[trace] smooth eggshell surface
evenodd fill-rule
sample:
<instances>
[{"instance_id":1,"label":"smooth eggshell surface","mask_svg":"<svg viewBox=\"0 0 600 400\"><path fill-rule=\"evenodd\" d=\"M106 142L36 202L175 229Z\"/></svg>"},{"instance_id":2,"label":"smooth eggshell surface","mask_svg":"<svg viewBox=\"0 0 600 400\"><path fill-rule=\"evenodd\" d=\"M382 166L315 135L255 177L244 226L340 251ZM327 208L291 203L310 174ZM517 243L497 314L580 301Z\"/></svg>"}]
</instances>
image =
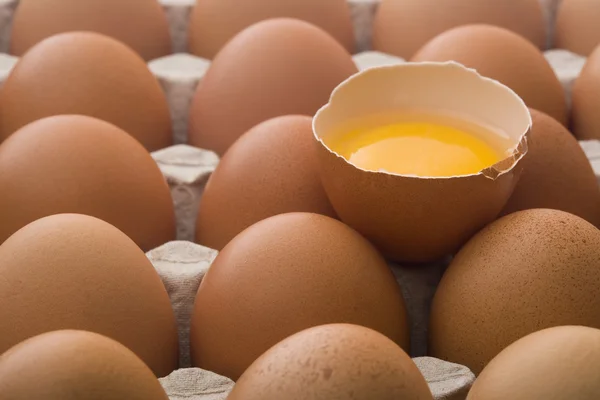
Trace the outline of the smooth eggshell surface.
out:
<instances>
[{"instance_id":1,"label":"smooth eggshell surface","mask_svg":"<svg viewBox=\"0 0 600 400\"><path fill-rule=\"evenodd\" d=\"M574 83L572 94L572 111L571 120L573 132L579 140L600 140L600 114L598 111L600 108L600 46L589 57L580 75Z\"/></svg>"},{"instance_id":2,"label":"smooth eggshell surface","mask_svg":"<svg viewBox=\"0 0 600 400\"><path fill-rule=\"evenodd\" d=\"M531 334L513 343L492 360L480 375L469 392L467 400L545 400L549 399L564 400L595 400L600 398L600 381L597 374L600 369L600 330L581 326L561 326L546 329Z\"/></svg>"},{"instance_id":3,"label":"smooth eggshell surface","mask_svg":"<svg viewBox=\"0 0 600 400\"><path fill-rule=\"evenodd\" d=\"M373 45L376 50L395 55L407 59L411 57L427 42L443 32L462 25L483 23L503 27L522 35L540 49L544 49L546 45L546 31L543 13L539 0L416 0L383 0L376 15L373 30Z\"/></svg>"},{"instance_id":4,"label":"smooth eggshell surface","mask_svg":"<svg viewBox=\"0 0 600 400\"><path fill-rule=\"evenodd\" d=\"M129 350L117 342L97 334L81 331L55 331L34 337L14 347L0 357L0 391L3 400L113 400L117 399L138 400L168 400L167 395L150 369Z\"/></svg>"},{"instance_id":5,"label":"smooth eggshell surface","mask_svg":"<svg viewBox=\"0 0 600 400\"><path fill-rule=\"evenodd\" d=\"M415 62L432 61L436 62L451 61L459 62L467 67L476 69L481 75L494 79L513 89L525 102L528 107L534 108L550 115L564 125L567 123L568 113L563 87L541 51L528 41L517 34L506 29L489 25L466 25L449 30L436 37L423 46L414 56L411 60Z\"/></svg>"},{"instance_id":6,"label":"smooth eggshell surface","mask_svg":"<svg viewBox=\"0 0 600 400\"><path fill-rule=\"evenodd\" d=\"M126 44L136 51L147 61L171 54L171 42L167 20L165 13L157 0L43 0L20 0L14 16L11 34L10 53L20 57L34 45L46 38L61 33L71 31L92 31L110 36Z\"/></svg>"},{"instance_id":7,"label":"smooth eggshell surface","mask_svg":"<svg viewBox=\"0 0 600 400\"><path fill-rule=\"evenodd\" d=\"M453 253L485 224L495 219L513 190L518 177L511 171L493 181L481 174L453 179L426 179L370 172L356 168L321 145L317 151L321 162L321 176L326 191L342 221L353 227L367 237L387 257L397 261L412 262L432 262Z\"/></svg>"},{"instance_id":8,"label":"smooth eggshell surface","mask_svg":"<svg viewBox=\"0 0 600 400\"><path fill-rule=\"evenodd\" d=\"M191 145L214 151L221 155L245 132L259 123L274 117L293 114L312 115L327 102L332 91L337 85L356 72L357 68L349 52L324 31L304 21L289 19L274 19L257 23L241 32L226 45L214 60L198 88L191 107L189 140Z\"/></svg>"},{"instance_id":9,"label":"smooth eggshell surface","mask_svg":"<svg viewBox=\"0 0 600 400\"><path fill-rule=\"evenodd\" d=\"M317 168L313 144L312 118L305 116L285 116L272 119L258 125L240 137L225 154L208 182L202 197L196 227L196 241L203 245L220 251L232 238L251 225L273 215L289 212L311 212L335 217L335 213L322 187Z\"/></svg>"},{"instance_id":10,"label":"smooth eggshell surface","mask_svg":"<svg viewBox=\"0 0 600 400\"><path fill-rule=\"evenodd\" d=\"M78 114L92 116L115 124L137 139L151 152L172 145L171 120L170 113L164 93L142 58L125 45L110 37L88 32L71 32L53 36L40 42L21 58L3 85L0 112L0 141L29 123L44 117L63 114Z\"/></svg>"},{"instance_id":11,"label":"smooth eggshell surface","mask_svg":"<svg viewBox=\"0 0 600 400\"><path fill-rule=\"evenodd\" d=\"M268 19L286 17L307 21L319 27L336 39L351 53L355 51L355 39L350 10L347 0L280 0L276 1L268 0L254 0L241 2L234 0L198 0L193 10L190 18L189 39L189 48L191 53L201 57L212 59L227 42L242 30L258 22Z\"/></svg>"},{"instance_id":12,"label":"smooth eggshell surface","mask_svg":"<svg viewBox=\"0 0 600 400\"><path fill-rule=\"evenodd\" d=\"M583 56L589 56L596 47L600 45L600 1L596 0L561 0L560 6L557 13L555 31L554 44L554 48L565 49Z\"/></svg>"},{"instance_id":13,"label":"smooth eggshell surface","mask_svg":"<svg viewBox=\"0 0 600 400\"><path fill-rule=\"evenodd\" d=\"M544 328L560 325L582 325L600 328L600 230L581 218L561 211L545 209L536 209L517 212L504 217L491 224L470 240L455 257L442 279L433 300L431 313L429 350L431 356L467 366L477 375L502 350L521 337Z\"/></svg>"},{"instance_id":14,"label":"smooth eggshell surface","mask_svg":"<svg viewBox=\"0 0 600 400\"><path fill-rule=\"evenodd\" d=\"M202 281L196 297L191 327L192 360L195 366L215 372L235 380L265 351L288 336L310 327L328 323L352 323L368 327L383 333L404 349L408 349L409 333L406 309L400 288L387 264L371 244L356 232L337 220L321 215L306 213L289 213L271 217L251 226L237 236L220 252Z\"/></svg>"},{"instance_id":15,"label":"smooth eggshell surface","mask_svg":"<svg viewBox=\"0 0 600 400\"><path fill-rule=\"evenodd\" d=\"M387 400L409 399L414 400L434 400L426 381L415 364L406 353L388 338L373 330L354 325L344 324L334 324L311 328L289 337L271 348L250 366L234 387L228 400Z\"/></svg>"},{"instance_id":16,"label":"smooth eggshell surface","mask_svg":"<svg viewBox=\"0 0 600 400\"><path fill-rule=\"evenodd\" d=\"M20 228L41 217L59 213L77 213L90 215L103 219L119 228L135 241L146 252L175 238L175 216L169 188L157 165L147 151L135 140L116 126L91 117L62 115L43 119L28 125L17 132L0 145L0 220L0 244Z\"/></svg>"},{"instance_id":17,"label":"smooth eggshell surface","mask_svg":"<svg viewBox=\"0 0 600 400\"><path fill-rule=\"evenodd\" d=\"M82 329L105 335L123 344L135 353L159 376L165 376L178 367L178 338L174 315L168 295L158 275L144 253L123 233L111 225L96 218L75 214L59 214L35 221L17 232L0 246L0 353L35 335L60 329Z\"/></svg>"},{"instance_id":18,"label":"smooth eggshell surface","mask_svg":"<svg viewBox=\"0 0 600 400\"><path fill-rule=\"evenodd\" d=\"M537 208L548 208L562 210L579 216L600 228L600 187L591 165L580 145L570 132L557 121L545 114L535 110L530 110L533 121L533 127L528 140L528 153L522 162L523 172L515 189L502 213L504 215L521 210Z\"/></svg>"}]
</instances>

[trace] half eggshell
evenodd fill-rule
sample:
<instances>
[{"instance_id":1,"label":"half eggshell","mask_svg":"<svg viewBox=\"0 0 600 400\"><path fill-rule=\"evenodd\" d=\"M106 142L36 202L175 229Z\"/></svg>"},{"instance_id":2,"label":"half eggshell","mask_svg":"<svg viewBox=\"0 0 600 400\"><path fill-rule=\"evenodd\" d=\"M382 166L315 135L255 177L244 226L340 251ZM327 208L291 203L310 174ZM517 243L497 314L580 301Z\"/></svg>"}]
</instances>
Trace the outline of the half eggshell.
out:
<instances>
[{"instance_id":1,"label":"half eggshell","mask_svg":"<svg viewBox=\"0 0 600 400\"><path fill-rule=\"evenodd\" d=\"M531 115L524 102L509 88L455 62L440 63L409 63L368 69L349 78L333 91L329 103L319 110L312 121L317 148L321 178L328 197L342 221L366 236L390 259L403 262L426 262L438 259L454 252L476 232L497 217L514 189L520 173L519 162L527 153L527 137L532 125ZM416 111L463 119L489 129L494 146L503 146L505 158L496 164L475 174L445 177L421 177L396 174L383 171L369 171L356 167L326 145L332 136L340 133L340 127L350 126L357 121L379 121L383 125L391 115Z\"/></svg>"}]
</instances>

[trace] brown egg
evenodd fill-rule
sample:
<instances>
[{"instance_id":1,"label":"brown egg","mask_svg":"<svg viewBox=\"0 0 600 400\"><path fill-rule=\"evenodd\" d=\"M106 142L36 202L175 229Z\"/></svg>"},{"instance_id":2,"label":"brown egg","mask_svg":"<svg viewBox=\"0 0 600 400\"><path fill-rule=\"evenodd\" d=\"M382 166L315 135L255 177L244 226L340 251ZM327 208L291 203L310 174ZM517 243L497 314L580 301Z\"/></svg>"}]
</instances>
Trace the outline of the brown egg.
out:
<instances>
[{"instance_id":1,"label":"brown egg","mask_svg":"<svg viewBox=\"0 0 600 400\"><path fill-rule=\"evenodd\" d=\"M363 237L337 220L321 215L306 213L289 213L271 217L251 226L237 236L220 252L202 281L196 298L191 325L192 364L236 380L260 355L281 340L306 328L329 323L352 323L371 328L383 333L404 349L408 349L409 339L406 310L400 288L383 258Z\"/></svg>"},{"instance_id":2,"label":"brown egg","mask_svg":"<svg viewBox=\"0 0 600 400\"><path fill-rule=\"evenodd\" d=\"M255 23L268 19L286 17L307 21L319 27L336 39L350 52L355 52L355 39L351 15L347 0L289 0L283 1L261 0L253 0L241 2L234 0L197 0L190 19L189 36L189 47L191 53L204 58L212 59L227 42L241 31Z\"/></svg>"},{"instance_id":3,"label":"brown egg","mask_svg":"<svg viewBox=\"0 0 600 400\"><path fill-rule=\"evenodd\" d=\"M162 89L142 59L128 47L113 39L99 34L85 32L72 32L57 35L44 40L32 48L17 64L3 85L0 113L0 142L17 130L29 123L44 117L63 114L82 114L102 119L117 125L137 139L151 152L172 145L170 112Z\"/></svg>"},{"instance_id":4,"label":"brown egg","mask_svg":"<svg viewBox=\"0 0 600 400\"><path fill-rule=\"evenodd\" d=\"M20 0L14 15L10 43L10 53L20 57L33 46L44 39L57 34L72 31L92 31L110 36L126 44L141 55L147 61L171 54L171 42L167 18L161 6L157 0L44 0Z\"/></svg>"},{"instance_id":5,"label":"brown egg","mask_svg":"<svg viewBox=\"0 0 600 400\"><path fill-rule=\"evenodd\" d=\"M386 258L401 263L426 263L439 261L454 253L479 230L496 219L510 196L519 178L521 160L526 157L527 149L526 137L531 128L531 116L522 99L507 87L457 63L407 63L364 70L347 80L333 92L329 102L315 115L313 124L319 171L324 189L340 220L360 233L378 248ZM339 151L336 145L346 132L397 123L399 121L438 121L449 126L460 126L467 131L483 135L498 151L501 159L495 164L476 172L431 176L420 174L387 172L386 168L362 168L349 161L351 157ZM424 110L422 114L410 112L414 110ZM428 164L431 158L422 160Z\"/></svg>"},{"instance_id":6,"label":"brown egg","mask_svg":"<svg viewBox=\"0 0 600 400\"><path fill-rule=\"evenodd\" d=\"M10 400L26 399L31 400L113 400L117 399L138 400L169 400L159 382L146 365L129 350L112 339L91 332L62 330L40 335L18 344L0 357L0 391L3 399Z\"/></svg>"},{"instance_id":7,"label":"brown egg","mask_svg":"<svg viewBox=\"0 0 600 400\"><path fill-rule=\"evenodd\" d=\"M554 47L568 50L583 56L589 56L592 52L600 43L600 2L597 0L561 0L556 17L556 21L554 41Z\"/></svg>"},{"instance_id":8,"label":"brown egg","mask_svg":"<svg viewBox=\"0 0 600 400\"><path fill-rule=\"evenodd\" d=\"M157 273L143 252L123 233L111 225L93 217L75 214L59 214L38 220L21 229L0 246L0 337L0 354L24 340L39 334L61 329L87 330L108 336L128 347L150 367L157 376L166 376L178 366L178 338L174 315L168 295Z\"/></svg>"},{"instance_id":9,"label":"brown egg","mask_svg":"<svg viewBox=\"0 0 600 400\"><path fill-rule=\"evenodd\" d=\"M538 0L446 0L442 2L438 0L383 0L375 17L373 29L373 46L377 50L407 59L411 57L427 42L443 32L462 25L475 24L487 24L502 27L521 35L541 49L546 48L546 31L543 11Z\"/></svg>"},{"instance_id":10,"label":"brown egg","mask_svg":"<svg viewBox=\"0 0 600 400\"><path fill-rule=\"evenodd\" d=\"M327 102L331 91L346 78L357 72L357 68L347 50L324 31L306 22L290 19L275 19L257 23L241 32L225 46L214 60L198 88L191 107L189 141L194 146L212 150L221 155L245 132L259 123L274 117L293 114L312 115Z\"/></svg>"},{"instance_id":11,"label":"brown egg","mask_svg":"<svg viewBox=\"0 0 600 400\"><path fill-rule=\"evenodd\" d=\"M597 179L590 163L578 142L568 130L557 121L545 114L534 110L530 110L533 121L533 127L528 140L528 155L523 160L522 166L523 172L515 189L502 213L504 215L521 210L537 208L549 208L565 211L579 216L600 228L600 190Z\"/></svg>"},{"instance_id":12,"label":"brown egg","mask_svg":"<svg viewBox=\"0 0 600 400\"><path fill-rule=\"evenodd\" d=\"M405 352L392 341L380 333L360 326L347 324L331 324L308 329L289 337L271 348L253 363L242 376L234 387L227 400L315 400L319 399L336 400L396 400L400 399L423 400L433 400L431 392L423 376L415 364Z\"/></svg>"},{"instance_id":13,"label":"brown egg","mask_svg":"<svg viewBox=\"0 0 600 400\"><path fill-rule=\"evenodd\" d=\"M433 300L431 313L429 350L431 356L467 366L477 375L502 349L521 337L544 328L560 325L582 325L600 327L600 230L581 218L558 210L535 209L517 212L504 217L491 224L471 239L456 256L441 280Z\"/></svg>"},{"instance_id":14,"label":"brown egg","mask_svg":"<svg viewBox=\"0 0 600 400\"><path fill-rule=\"evenodd\" d=\"M169 188L157 165L148 153L139 143L117 127L101 120L84 116L64 115L41 119L22 128L0 145L0 221L0 244L21 227L44 216L67 212L91 215L102 219L118 227L136 242L145 252L175 238L175 221L173 205Z\"/></svg>"},{"instance_id":15,"label":"brown egg","mask_svg":"<svg viewBox=\"0 0 600 400\"><path fill-rule=\"evenodd\" d=\"M411 60L416 62L429 61L456 61L470 68L476 69L480 74L499 81L512 89L531 107L546 113L565 125L567 121L567 107L563 88L553 70L540 51L533 45L522 37L506 29L488 25L468 25L455 28L441 34L423 46Z\"/></svg>"},{"instance_id":16,"label":"brown egg","mask_svg":"<svg viewBox=\"0 0 600 400\"><path fill-rule=\"evenodd\" d=\"M487 365L470 390L467 400L541 400L545 399L566 400L595 400L600 398L600 381L597 374L600 369L600 330L581 326L559 326L535 332L517 341L506 348Z\"/></svg>"},{"instance_id":17,"label":"brown egg","mask_svg":"<svg viewBox=\"0 0 600 400\"><path fill-rule=\"evenodd\" d=\"M589 57L580 75L575 81L572 92L571 121L574 134L580 140L600 140L600 116L598 112L600 105L600 46L595 50Z\"/></svg>"},{"instance_id":18,"label":"brown egg","mask_svg":"<svg viewBox=\"0 0 600 400\"><path fill-rule=\"evenodd\" d=\"M210 179L202 196L196 227L196 241L205 246L220 250L234 237L249 226L270 216L290 212L310 212L335 217L335 213L322 187L318 173L313 145L312 118L305 116L283 116L266 121L251 129L233 144L222 159Z\"/></svg>"}]
</instances>

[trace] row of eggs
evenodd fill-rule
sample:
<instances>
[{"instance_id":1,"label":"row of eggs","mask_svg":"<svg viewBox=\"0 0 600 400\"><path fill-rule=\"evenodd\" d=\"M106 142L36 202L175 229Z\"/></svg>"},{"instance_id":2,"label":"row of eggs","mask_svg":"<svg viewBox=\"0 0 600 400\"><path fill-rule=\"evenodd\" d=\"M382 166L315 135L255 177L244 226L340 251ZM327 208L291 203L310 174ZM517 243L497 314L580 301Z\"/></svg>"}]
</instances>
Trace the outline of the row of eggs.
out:
<instances>
[{"instance_id":1,"label":"row of eggs","mask_svg":"<svg viewBox=\"0 0 600 400\"><path fill-rule=\"evenodd\" d=\"M19 57L41 40L58 33L77 30L88 30L113 36L136 50L144 59L149 60L171 54L168 22L157 0L131 0L127 2L115 0L89 0L85 2L70 0L20 0L15 15L10 51ZM521 35L541 49L546 49L548 33L544 21L544 6L540 0L508 0L501 2L489 0L452 0L441 4L434 0L382 0L373 23L373 47L377 50L409 59L428 41L442 32L461 25L483 23L504 27ZM190 53L212 60L223 46L238 33L247 27L262 20L281 17L297 18L311 23L325 30L350 52L354 52L356 47L350 8L346 0L332 0L325 2L314 0L272 2L268 0L251 0L241 5L229 0L196 0L191 17L188 35ZM589 55L600 42L600 16L597 0L561 0L554 30L553 47L566 49L585 56Z\"/></svg>"},{"instance_id":2,"label":"row of eggs","mask_svg":"<svg viewBox=\"0 0 600 400\"><path fill-rule=\"evenodd\" d=\"M218 373L237 381L230 399L319 399L325 390L333 398L347 399L353 391L366 400L378 392L383 400L403 393L411 398L432 399L426 383L406 353L409 347L409 322L401 290L387 264L373 246L358 233L335 219L311 213L288 213L270 217L240 232L217 256L199 286L191 319L190 344L193 365ZM104 399L103 390L162 394L150 372L160 378L177 368L179 338L169 298L153 266L136 244L118 229L99 219L77 214L60 214L46 217L23 227L0 246L0 334L0 392L9 399L32 398L50 388L61 391L88 390L101 383L99 399ZM467 366L479 376L471 395L473 399L539 399L548 391L562 398L596 399L599 391L594 374L586 373L598 367L600 356L596 349L599 338L598 285L600 262L600 231L579 217L558 210L536 209L509 214L484 228L461 249L446 271L434 297L429 330L429 355ZM42 370L44 381L32 386L27 379ZM71 332L49 333L61 329L83 330L106 336ZM105 373L108 365L130 379ZM76 384L66 377L80 374ZM549 363L557 357L565 364ZM83 375L78 366L92 371Z\"/></svg>"},{"instance_id":3,"label":"row of eggs","mask_svg":"<svg viewBox=\"0 0 600 400\"><path fill-rule=\"evenodd\" d=\"M59 34L42 41L25 54L1 89L0 120L3 136L8 138L0 147L7 196L3 199L8 212L2 240L29 222L57 212L81 212L103 218L128 233L145 251L174 238L174 217L166 186L146 152L134 148L133 142L119 146L125 130L149 149L165 147L170 141L169 117L163 94L141 59L124 45L100 34L76 32ZM395 177L374 195L358 191L355 200L345 192L357 184L324 193L318 176L335 161L325 161L325 167L318 165L313 152L310 118L288 114L312 115L327 99L333 88L356 71L348 52L321 29L300 20L278 19L259 22L240 33L222 49L198 89L191 116L191 141L204 148L221 150L224 159L208 184L198 215L197 241L218 250L250 224L280 212L309 211L334 217L343 209L342 221L352 214L363 220L374 220L375 209L388 209L386 201L402 199L407 185L405 177ZM593 172L575 140L549 116L536 114L531 152L523 161L526 174L503 213L529 208L546 207L572 212L598 225L599 195ZM395 223L392 230L378 217L369 239L387 232L384 240L404 248L399 254L385 254L399 261L432 261L456 250L464 241L498 214L507 198L494 198L491 209L484 198L477 198L477 184L444 189L445 199L438 199L435 182L410 191L411 213L421 217L409 219L410 224ZM497 47L532 55L550 73L536 75L541 81L530 79L519 81L533 91L523 92L517 81L508 84L528 102L565 123L557 104L565 103L561 90L554 96L539 94L558 82L539 51L525 39L502 28L485 25L457 27L432 40L416 56L430 48L448 51L448 46L437 43L449 35L459 43L475 43L462 34L472 29L480 33L473 38L488 37L488 44L498 39ZM454 218L448 218L446 199L464 199L465 187L472 195L453 210ZM343 180L358 183L361 178L353 170ZM113 140L101 146L91 140L91 136ZM114 126L88 117L58 114L82 114L106 120ZM476 68L486 76L498 77L481 66ZM35 185L44 173L47 185ZM283 169L292 160L297 160L296 167ZM76 138L80 130L90 135ZM278 177L271 171L283 171ZM267 62L272 55L277 62Z\"/></svg>"}]
</instances>

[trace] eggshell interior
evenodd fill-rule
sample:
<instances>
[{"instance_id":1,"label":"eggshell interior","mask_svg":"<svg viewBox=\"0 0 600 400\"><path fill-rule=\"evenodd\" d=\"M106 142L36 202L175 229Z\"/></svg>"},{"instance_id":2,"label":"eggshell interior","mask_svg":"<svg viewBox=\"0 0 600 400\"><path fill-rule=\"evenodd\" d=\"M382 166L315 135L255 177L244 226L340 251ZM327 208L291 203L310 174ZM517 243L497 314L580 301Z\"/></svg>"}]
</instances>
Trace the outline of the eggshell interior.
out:
<instances>
[{"instance_id":1,"label":"eggshell interior","mask_svg":"<svg viewBox=\"0 0 600 400\"><path fill-rule=\"evenodd\" d=\"M471 236L498 215L512 192L520 172L515 167L527 151L526 137L531 128L531 116L523 101L508 88L456 63L409 63L367 69L342 83L333 93L329 103L318 112L312 122L319 156L321 177L326 192L336 212L341 219L371 240L386 256L395 261L414 262L433 261L453 252ZM489 128L498 135L491 135L498 145L503 144L508 156L495 165L476 174L441 178L426 178L368 171L356 167L327 147L326 142L329 134L342 124L361 118L373 118L408 109L417 109L463 117Z\"/></svg>"}]
</instances>

